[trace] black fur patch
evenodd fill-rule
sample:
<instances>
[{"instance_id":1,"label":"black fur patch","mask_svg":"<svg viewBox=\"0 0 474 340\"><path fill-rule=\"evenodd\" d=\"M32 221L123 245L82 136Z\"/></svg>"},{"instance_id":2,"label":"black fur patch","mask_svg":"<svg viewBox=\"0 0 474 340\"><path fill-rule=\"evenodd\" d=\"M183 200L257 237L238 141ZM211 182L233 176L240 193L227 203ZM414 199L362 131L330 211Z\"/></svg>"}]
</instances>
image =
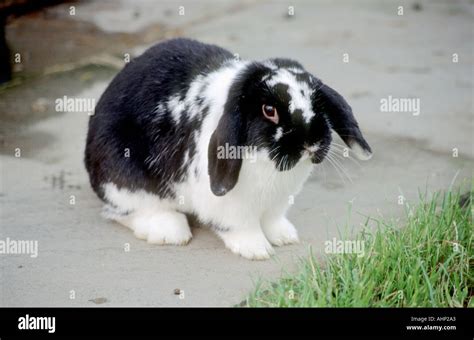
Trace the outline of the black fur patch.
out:
<instances>
[{"instance_id":1,"label":"black fur patch","mask_svg":"<svg viewBox=\"0 0 474 340\"><path fill-rule=\"evenodd\" d=\"M115 183L118 188L126 188L132 191L142 189L163 198L174 197L173 184L185 180L189 164L183 164L185 153L189 151L189 162L197 152L193 134L200 131L202 121L208 111L208 107L203 106L205 98L198 98L198 102L202 107L201 114L191 119L183 112L180 121L176 125L166 104L167 99L177 94L184 99L192 81L199 75L205 75L219 68L225 61L234 58L231 53L219 47L187 39L173 39L153 46L141 56L134 59L114 78L98 102L94 116L90 117L85 156L85 163L89 174L92 187L100 197L104 199L101 185L110 182ZM161 102L162 112L157 112L157 107Z\"/></svg>"}]
</instances>

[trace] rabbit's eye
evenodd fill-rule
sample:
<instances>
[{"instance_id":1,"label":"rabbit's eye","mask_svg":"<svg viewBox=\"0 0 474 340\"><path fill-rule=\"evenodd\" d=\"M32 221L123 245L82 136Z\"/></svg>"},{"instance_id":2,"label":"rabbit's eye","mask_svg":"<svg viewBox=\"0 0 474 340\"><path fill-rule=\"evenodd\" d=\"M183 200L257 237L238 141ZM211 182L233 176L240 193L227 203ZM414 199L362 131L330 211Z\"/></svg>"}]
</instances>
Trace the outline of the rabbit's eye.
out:
<instances>
[{"instance_id":1,"label":"rabbit's eye","mask_svg":"<svg viewBox=\"0 0 474 340\"><path fill-rule=\"evenodd\" d=\"M262 110L264 117L276 124L278 124L279 119L277 111L278 110L274 107L275 106L263 104L265 105L262 105Z\"/></svg>"}]
</instances>

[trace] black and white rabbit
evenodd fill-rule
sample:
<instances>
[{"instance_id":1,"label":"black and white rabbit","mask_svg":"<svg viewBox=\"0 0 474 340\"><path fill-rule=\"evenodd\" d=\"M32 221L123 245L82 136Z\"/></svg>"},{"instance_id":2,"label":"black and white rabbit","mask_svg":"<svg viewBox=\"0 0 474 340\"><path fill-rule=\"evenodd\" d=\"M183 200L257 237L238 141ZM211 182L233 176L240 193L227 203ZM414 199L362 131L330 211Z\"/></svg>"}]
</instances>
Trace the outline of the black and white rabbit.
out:
<instances>
[{"instance_id":1,"label":"black and white rabbit","mask_svg":"<svg viewBox=\"0 0 474 340\"><path fill-rule=\"evenodd\" d=\"M272 245L278 246L298 242L297 230L285 216L292 199L301 189L316 163L323 161L331 142L331 129L335 130L352 150L362 158L370 158L371 150L361 133L350 107L342 96L309 73L296 61L285 59L271 59L261 62L237 61L232 53L219 47L187 39L174 39L157 44L132 61L115 77L102 96L90 120L85 155L85 162L93 189L105 203L104 216L117 221L133 230L136 237L152 243L182 245L188 243L192 236L185 214L195 215L202 223L209 225L220 236L231 251L250 259L267 259L273 252Z\"/></svg>"}]
</instances>

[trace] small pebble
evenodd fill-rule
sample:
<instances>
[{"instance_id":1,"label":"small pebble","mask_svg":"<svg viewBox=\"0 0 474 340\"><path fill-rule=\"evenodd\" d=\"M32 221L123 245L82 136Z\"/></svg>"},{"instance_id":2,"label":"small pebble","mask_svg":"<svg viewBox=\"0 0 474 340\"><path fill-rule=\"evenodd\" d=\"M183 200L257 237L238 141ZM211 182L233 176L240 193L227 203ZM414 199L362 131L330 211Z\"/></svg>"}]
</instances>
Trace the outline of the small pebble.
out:
<instances>
[{"instance_id":1,"label":"small pebble","mask_svg":"<svg viewBox=\"0 0 474 340\"><path fill-rule=\"evenodd\" d=\"M106 298L100 297L98 298L97 298L89 300L89 301L94 303L97 304L102 304L108 301Z\"/></svg>"}]
</instances>

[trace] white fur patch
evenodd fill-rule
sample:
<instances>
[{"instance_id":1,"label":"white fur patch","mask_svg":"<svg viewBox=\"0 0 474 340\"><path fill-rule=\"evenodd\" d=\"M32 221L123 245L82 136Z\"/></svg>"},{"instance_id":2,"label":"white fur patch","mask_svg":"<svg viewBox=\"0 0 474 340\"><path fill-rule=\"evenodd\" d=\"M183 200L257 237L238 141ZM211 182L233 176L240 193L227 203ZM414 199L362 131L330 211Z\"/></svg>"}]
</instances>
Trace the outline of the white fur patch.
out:
<instances>
[{"instance_id":1,"label":"white fur patch","mask_svg":"<svg viewBox=\"0 0 474 340\"><path fill-rule=\"evenodd\" d=\"M273 62L269 60L268 60L264 62L263 61L263 65L271 69L272 70L276 70L278 69L277 65Z\"/></svg>"},{"instance_id":2,"label":"white fur patch","mask_svg":"<svg viewBox=\"0 0 474 340\"><path fill-rule=\"evenodd\" d=\"M185 107L185 102L181 100L179 95L176 95L169 98L167 104L168 108L171 113L171 115L176 124L179 122L182 113Z\"/></svg>"},{"instance_id":3,"label":"white fur patch","mask_svg":"<svg viewBox=\"0 0 474 340\"><path fill-rule=\"evenodd\" d=\"M158 196L148 193L143 190L132 191L125 189L118 189L116 185L112 183L106 183L103 187L105 198L112 204L128 214L113 214L113 211L108 211L104 215L104 217L114 220L133 230L134 234L137 238L146 240L150 243L159 244L165 244L182 245L188 243L192 236L185 215L177 211L177 205L168 200L162 200Z\"/></svg>"},{"instance_id":4,"label":"white fur patch","mask_svg":"<svg viewBox=\"0 0 474 340\"><path fill-rule=\"evenodd\" d=\"M291 99L289 103L289 110L292 114L298 109L302 111L303 117L306 123L309 123L315 114L312 109L311 96L313 91L306 82L301 82L296 79L295 75L288 71L287 69L282 68L277 70L276 74L271 77L267 81L267 86L273 87L279 83L284 84L288 86L288 94L290 95Z\"/></svg>"},{"instance_id":5,"label":"white fur patch","mask_svg":"<svg viewBox=\"0 0 474 340\"><path fill-rule=\"evenodd\" d=\"M125 211L133 211L139 208L152 209L160 204L160 200L158 196L148 194L148 193L143 190L132 191L124 188L120 189L113 183L107 183L102 186L106 200L119 207Z\"/></svg>"},{"instance_id":6,"label":"white fur patch","mask_svg":"<svg viewBox=\"0 0 474 340\"><path fill-rule=\"evenodd\" d=\"M303 74L305 71L299 68L293 67L287 69L289 70L289 71L296 74Z\"/></svg>"},{"instance_id":7,"label":"white fur patch","mask_svg":"<svg viewBox=\"0 0 474 340\"><path fill-rule=\"evenodd\" d=\"M299 242L298 234L296 229L292 223L285 217L278 216L277 218L272 218L272 215L262 220L262 226L264 233L266 237L270 243L277 246L281 246L287 244L291 244Z\"/></svg>"},{"instance_id":8,"label":"white fur patch","mask_svg":"<svg viewBox=\"0 0 474 340\"><path fill-rule=\"evenodd\" d=\"M319 150L319 147L320 143L318 143L320 142L316 143L306 148L308 151L313 153Z\"/></svg>"},{"instance_id":9,"label":"white fur patch","mask_svg":"<svg viewBox=\"0 0 474 340\"><path fill-rule=\"evenodd\" d=\"M275 142L276 141L280 140L280 139L283 135L283 127L278 127L276 130L274 137Z\"/></svg>"},{"instance_id":10,"label":"white fur patch","mask_svg":"<svg viewBox=\"0 0 474 340\"><path fill-rule=\"evenodd\" d=\"M183 100L180 99L180 95L174 95L169 97L166 103L174 122L178 124L182 115L186 112L187 118L192 118L197 115L201 112L200 108L196 103L196 98L201 92L203 88L206 84L206 78L202 75L198 75L191 83L189 88ZM164 113L164 107L162 103L159 103L155 111L160 115Z\"/></svg>"},{"instance_id":11,"label":"white fur patch","mask_svg":"<svg viewBox=\"0 0 474 340\"><path fill-rule=\"evenodd\" d=\"M219 235L225 243L226 247L234 253L242 256L248 259L255 260L264 260L269 258L274 252L273 248L260 228L250 228L246 229L236 230L220 232Z\"/></svg>"},{"instance_id":12,"label":"white fur patch","mask_svg":"<svg viewBox=\"0 0 474 340\"><path fill-rule=\"evenodd\" d=\"M190 119L194 117L201 112L200 110L201 108L196 105L196 98L201 92L203 88L206 84L206 78L202 75L198 75L191 83L190 87L186 95L185 100L188 110L188 115Z\"/></svg>"},{"instance_id":13,"label":"white fur patch","mask_svg":"<svg viewBox=\"0 0 474 340\"><path fill-rule=\"evenodd\" d=\"M353 152L357 157L358 159L363 160L368 160L372 157L372 153L363 149L358 143L354 142L352 143L351 143L350 147Z\"/></svg>"}]
</instances>

